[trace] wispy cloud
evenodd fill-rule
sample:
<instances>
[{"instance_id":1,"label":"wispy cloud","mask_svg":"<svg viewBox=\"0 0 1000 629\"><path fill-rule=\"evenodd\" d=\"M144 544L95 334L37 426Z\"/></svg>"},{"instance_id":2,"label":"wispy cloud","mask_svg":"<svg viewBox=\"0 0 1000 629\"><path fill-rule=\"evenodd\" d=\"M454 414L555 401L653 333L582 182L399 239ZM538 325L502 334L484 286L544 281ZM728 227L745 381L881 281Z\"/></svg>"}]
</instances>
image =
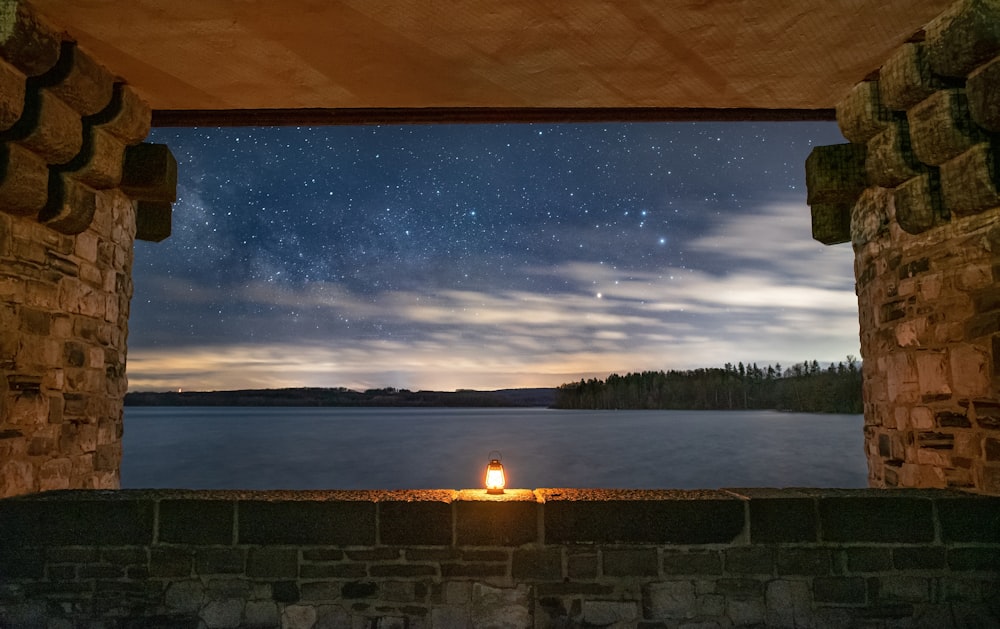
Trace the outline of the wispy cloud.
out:
<instances>
[{"instance_id":1,"label":"wispy cloud","mask_svg":"<svg viewBox=\"0 0 1000 629\"><path fill-rule=\"evenodd\" d=\"M677 267L639 272L588 261L570 261L548 267L523 269L525 276L557 278L561 290L538 293L527 290L410 290L361 295L334 283L309 283L299 286L260 282L229 292L236 311L244 303L237 324L205 326L218 332L211 337L168 346L135 348L129 355L129 378L133 389L335 386L368 387L391 385L416 389L490 388L524 386L552 386L571 380L616 372L718 365L728 361L789 362L806 359L837 360L857 351L857 320L850 248L827 248L810 239L808 209L799 204L778 203L726 219L687 247L717 256L723 272ZM167 298L193 306L219 301L212 290L172 282L161 287ZM280 343L255 344L248 331L262 327L287 331ZM375 320L378 328L358 335L354 326Z\"/></svg>"}]
</instances>

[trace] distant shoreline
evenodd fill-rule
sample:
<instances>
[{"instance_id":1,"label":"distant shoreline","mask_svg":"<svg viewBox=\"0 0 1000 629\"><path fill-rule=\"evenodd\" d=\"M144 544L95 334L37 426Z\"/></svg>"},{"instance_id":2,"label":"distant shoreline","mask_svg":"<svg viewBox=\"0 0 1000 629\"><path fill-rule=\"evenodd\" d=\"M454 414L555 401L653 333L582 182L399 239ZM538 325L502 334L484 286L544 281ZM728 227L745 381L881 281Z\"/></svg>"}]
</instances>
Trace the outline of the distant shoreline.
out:
<instances>
[{"instance_id":1,"label":"distant shoreline","mask_svg":"<svg viewBox=\"0 0 1000 629\"><path fill-rule=\"evenodd\" d=\"M433 391L414 391L390 388L356 391L344 388L288 388L284 389L255 389L224 391L212 391L128 392L124 399L125 406L194 406L355 407L548 407L555 403L556 388L507 389L494 391L458 390L453 392Z\"/></svg>"}]
</instances>

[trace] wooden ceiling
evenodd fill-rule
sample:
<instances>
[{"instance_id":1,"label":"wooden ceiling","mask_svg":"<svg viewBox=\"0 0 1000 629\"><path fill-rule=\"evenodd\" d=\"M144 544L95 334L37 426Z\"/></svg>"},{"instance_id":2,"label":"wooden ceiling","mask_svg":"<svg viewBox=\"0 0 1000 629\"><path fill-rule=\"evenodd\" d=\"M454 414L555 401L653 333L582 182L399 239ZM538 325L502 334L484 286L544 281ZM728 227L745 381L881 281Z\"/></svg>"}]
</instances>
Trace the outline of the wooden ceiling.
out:
<instances>
[{"instance_id":1,"label":"wooden ceiling","mask_svg":"<svg viewBox=\"0 0 1000 629\"><path fill-rule=\"evenodd\" d=\"M187 112L205 117L235 110L269 110L277 121L294 122L297 110L423 110L454 110L506 112L540 108L569 111L605 108L609 111L703 110L718 118L753 117L753 110L799 111L806 117L823 117L851 86L877 69L890 52L948 6L951 0L417 0L30 0L40 13L115 73L133 85L155 110Z\"/></svg>"}]
</instances>

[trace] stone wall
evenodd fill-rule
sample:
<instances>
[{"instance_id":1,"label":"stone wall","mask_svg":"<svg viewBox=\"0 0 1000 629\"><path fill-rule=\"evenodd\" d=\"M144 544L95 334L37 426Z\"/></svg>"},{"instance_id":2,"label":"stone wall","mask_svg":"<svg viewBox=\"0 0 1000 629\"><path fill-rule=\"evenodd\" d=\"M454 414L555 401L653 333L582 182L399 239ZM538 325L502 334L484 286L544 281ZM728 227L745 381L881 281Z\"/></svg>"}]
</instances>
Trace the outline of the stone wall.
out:
<instances>
[{"instance_id":1,"label":"stone wall","mask_svg":"<svg viewBox=\"0 0 1000 629\"><path fill-rule=\"evenodd\" d=\"M1000 3L987 0L963 0L935 20L891 56L874 79L860 83L837 106L838 123L849 144L817 148L807 162L807 178L815 238L828 244L853 243L864 368L865 428L870 484L875 487L951 487L1000 495L1000 145Z\"/></svg>"},{"instance_id":2,"label":"stone wall","mask_svg":"<svg viewBox=\"0 0 1000 629\"><path fill-rule=\"evenodd\" d=\"M0 3L0 497L61 488L114 488L118 486L129 304L132 291L131 268L138 213L139 237L156 240L169 233L169 201L173 200L168 164L158 164L148 153L167 159L167 149L137 145L149 132L150 110L137 96L71 42L62 41L53 30L37 19L23 2Z\"/></svg>"},{"instance_id":3,"label":"stone wall","mask_svg":"<svg viewBox=\"0 0 1000 629\"><path fill-rule=\"evenodd\" d=\"M1000 624L1000 499L941 490L813 490L633 491L542 489L488 497L484 491L183 492L179 491L58 492L0 500L0 539L17 541L0 547L0 627L280 627L291 629L462 627L818 627L991 627Z\"/></svg>"}]
</instances>

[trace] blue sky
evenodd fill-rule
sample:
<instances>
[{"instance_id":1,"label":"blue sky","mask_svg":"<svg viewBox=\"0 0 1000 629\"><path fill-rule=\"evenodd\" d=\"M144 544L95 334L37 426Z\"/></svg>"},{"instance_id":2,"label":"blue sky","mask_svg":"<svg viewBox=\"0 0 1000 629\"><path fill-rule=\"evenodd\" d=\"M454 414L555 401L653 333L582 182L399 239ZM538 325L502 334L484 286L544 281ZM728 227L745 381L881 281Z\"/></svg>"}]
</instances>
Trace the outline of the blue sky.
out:
<instances>
[{"instance_id":1,"label":"blue sky","mask_svg":"<svg viewBox=\"0 0 1000 629\"><path fill-rule=\"evenodd\" d=\"M415 389L493 388L546 386L614 372L719 366L726 362L838 361L859 351L851 246L826 247L812 240L804 186L804 160L813 146L842 142L835 123L718 123L186 129L155 129L150 141L168 143L179 161L179 181L170 239L136 245L128 370L131 390L214 389L302 386L395 387Z\"/></svg>"}]
</instances>

